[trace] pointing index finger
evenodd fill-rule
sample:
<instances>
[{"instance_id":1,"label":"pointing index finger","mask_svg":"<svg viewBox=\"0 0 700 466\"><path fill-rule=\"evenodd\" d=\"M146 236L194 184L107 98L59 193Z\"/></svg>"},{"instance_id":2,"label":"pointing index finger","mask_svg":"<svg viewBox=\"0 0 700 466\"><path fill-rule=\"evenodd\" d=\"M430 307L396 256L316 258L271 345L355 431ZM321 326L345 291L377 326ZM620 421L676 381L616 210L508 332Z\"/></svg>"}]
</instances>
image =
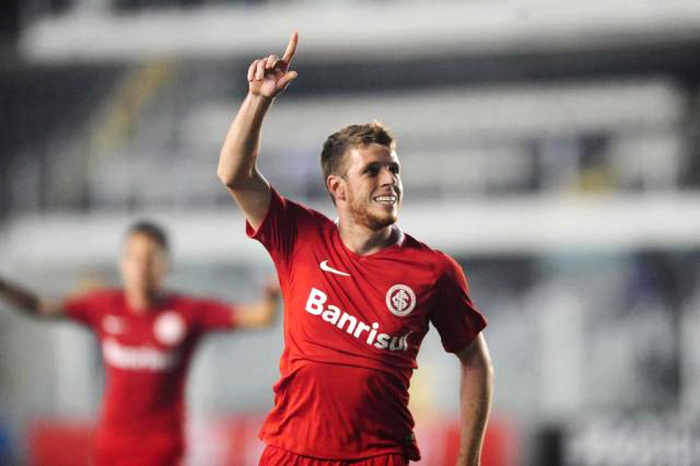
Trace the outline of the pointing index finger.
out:
<instances>
[{"instance_id":1,"label":"pointing index finger","mask_svg":"<svg viewBox=\"0 0 700 466\"><path fill-rule=\"evenodd\" d=\"M288 45L284 54L281 61L282 61L288 65L291 61L295 53L298 41L298 34L295 30L291 36Z\"/></svg>"}]
</instances>

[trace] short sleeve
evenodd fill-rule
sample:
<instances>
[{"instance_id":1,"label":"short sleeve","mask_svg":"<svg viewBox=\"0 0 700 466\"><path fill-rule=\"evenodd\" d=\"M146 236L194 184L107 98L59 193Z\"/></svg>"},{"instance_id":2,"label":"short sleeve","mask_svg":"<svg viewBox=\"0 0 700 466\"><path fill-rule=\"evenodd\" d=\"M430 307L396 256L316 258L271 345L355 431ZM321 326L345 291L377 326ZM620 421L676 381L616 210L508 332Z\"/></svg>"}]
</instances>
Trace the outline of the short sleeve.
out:
<instances>
[{"instance_id":1,"label":"short sleeve","mask_svg":"<svg viewBox=\"0 0 700 466\"><path fill-rule=\"evenodd\" d=\"M436 303L431 314L431 320L440 335L443 346L446 352L457 353L467 347L487 325L486 319L475 307L469 295L469 290L465 274L460 266L451 257L444 255L446 260L441 273L436 282Z\"/></svg>"},{"instance_id":2,"label":"short sleeve","mask_svg":"<svg viewBox=\"0 0 700 466\"><path fill-rule=\"evenodd\" d=\"M231 304L213 300L198 300L194 302L195 312L195 318L199 331L203 333L214 331L231 330L236 327L235 312L235 307Z\"/></svg>"},{"instance_id":3,"label":"short sleeve","mask_svg":"<svg viewBox=\"0 0 700 466\"><path fill-rule=\"evenodd\" d=\"M105 292L95 292L87 294L69 298L64 301L63 308L67 317L82 324L92 327L97 320L98 316L102 313L105 306L105 303L108 298Z\"/></svg>"},{"instance_id":4,"label":"short sleeve","mask_svg":"<svg viewBox=\"0 0 700 466\"><path fill-rule=\"evenodd\" d=\"M272 188L270 203L267 214L257 231L246 221L246 234L250 237L259 241L268 251L276 262L281 259L284 263L291 257L298 234L300 220L307 216L312 215L309 210L300 205L281 196L276 190Z\"/></svg>"}]
</instances>

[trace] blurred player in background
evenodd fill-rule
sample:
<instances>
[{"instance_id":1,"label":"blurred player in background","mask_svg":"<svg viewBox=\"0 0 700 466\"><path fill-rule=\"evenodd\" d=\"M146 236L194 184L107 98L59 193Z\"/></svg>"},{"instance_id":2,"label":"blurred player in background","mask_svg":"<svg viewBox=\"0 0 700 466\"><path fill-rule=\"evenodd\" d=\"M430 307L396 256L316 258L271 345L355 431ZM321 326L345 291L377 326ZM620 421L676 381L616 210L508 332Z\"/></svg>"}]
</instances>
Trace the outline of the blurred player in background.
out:
<instances>
[{"instance_id":1,"label":"blurred player in background","mask_svg":"<svg viewBox=\"0 0 700 466\"><path fill-rule=\"evenodd\" d=\"M350 464L358 466L403 465L421 457L413 434L414 422L408 408L408 389L418 350L431 322L438 329L445 350L456 354L461 364L461 426L459 465L478 465L490 407L493 371L482 330L487 323L471 302L464 273L454 260L402 232L395 224L402 199L400 168L393 138L381 124L353 125L330 136L324 144L321 160L326 186L337 209L338 222L281 196L256 169L262 122L272 102L298 74L288 69L299 38L294 32L282 60L273 55L252 62L248 71L249 91L230 128L221 151L218 174L247 219L247 234L264 244L276 264L285 302L285 347L281 361L281 378L275 386L275 404L260 433L267 446L260 460L261 465L333 466Z\"/></svg>"},{"instance_id":2,"label":"blurred player in background","mask_svg":"<svg viewBox=\"0 0 700 466\"><path fill-rule=\"evenodd\" d=\"M277 313L279 294L277 286L268 285L261 300L253 305L235 305L207 299L200 299L163 290L162 286L168 267L168 241L163 229L151 222L138 222L128 231L121 263L123 289L104 289L60 302L49 301L0 278L0 297L18 309L37 317L72 319L86 325L98 336L106 369L106 382L104 404L95 440L94 463L99 466L171 466L179 464L184 454L184 395L186 375L193 351L202 336L211 331L264 328L272 324Z\"/></svg>"}]
</instances>

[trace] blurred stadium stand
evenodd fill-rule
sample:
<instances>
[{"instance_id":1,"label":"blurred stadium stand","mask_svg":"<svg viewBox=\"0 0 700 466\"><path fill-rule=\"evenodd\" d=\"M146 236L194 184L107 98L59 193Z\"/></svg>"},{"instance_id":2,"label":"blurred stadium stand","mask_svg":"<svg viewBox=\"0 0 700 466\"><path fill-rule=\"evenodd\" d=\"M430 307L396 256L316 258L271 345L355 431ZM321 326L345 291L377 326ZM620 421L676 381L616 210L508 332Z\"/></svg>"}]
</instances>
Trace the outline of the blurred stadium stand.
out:
<instances>
[{"instance_id":1,"label":"blurred stadium stand","mask_svg":"<svg viewBox=\"0 0 700 466\"><path fill-rule=\"evenodd\" d=\"M497 372L494 417L512 428L515 453L507 465L691 465L700 450L700 430L690 420L700 412L700 103L700 4L681 0L624 2L523 0L516 2L279 2L179 0L35 1L20 4L17 22L6 27L0 87L0 212L0 271L54 294L73 287L84 277L116 283L115 260L123 230L131 219L151 214L171 228L175 246L173 286L232 299L251 299L256 285L272 269L262 249L243 237L242 221L214 176L220 142L246 89L245 70L256 54L278 53L292 27L300 30L299 78L274 107L264 128L262 170L279 190L329 213L317 159L324 136L346 124L381 119L397 133L407 196L400 223L409 233L456 256L464 266L476 301L492 322L487 335ZM37 325L0 312L0 425L8 428L17 461L29 457L27 434L40 419L91 419L94 415L102 384L97 348L86 334L68 325ZM263 412L269 405L281 344L278 330L269 334L215 337L198 354L189 387L195 438L207 422ZM457 403L457 370L432 333L426 339L412 387L412 404L420 420L453 419ZM191 464L206 464L222 444L194 443ZM32 350L38 341L53 349L48 355Z\"/></svg>"}]
</instances>

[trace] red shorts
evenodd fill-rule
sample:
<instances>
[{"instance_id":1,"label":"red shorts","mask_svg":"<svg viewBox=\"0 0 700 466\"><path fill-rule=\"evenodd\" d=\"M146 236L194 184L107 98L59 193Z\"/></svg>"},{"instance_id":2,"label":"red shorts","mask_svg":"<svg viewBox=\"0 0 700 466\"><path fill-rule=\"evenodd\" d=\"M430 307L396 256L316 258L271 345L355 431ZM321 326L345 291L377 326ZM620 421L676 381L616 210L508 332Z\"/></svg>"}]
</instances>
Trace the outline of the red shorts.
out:
<instances>
[{"instance_id":1,"label":"red shorts","mask_svg":"<svg viewBox=\"0 0 700 466\"><path fill-rule=\"evenodd\" d=\"M408 458L404 455L395 453L383 454L363 459L349 460L329 460L300 455L288 451L271 445L267 445L262 454L259 462L259 466L407 466L409 462Z\"/></svg>"}]
</instances>

